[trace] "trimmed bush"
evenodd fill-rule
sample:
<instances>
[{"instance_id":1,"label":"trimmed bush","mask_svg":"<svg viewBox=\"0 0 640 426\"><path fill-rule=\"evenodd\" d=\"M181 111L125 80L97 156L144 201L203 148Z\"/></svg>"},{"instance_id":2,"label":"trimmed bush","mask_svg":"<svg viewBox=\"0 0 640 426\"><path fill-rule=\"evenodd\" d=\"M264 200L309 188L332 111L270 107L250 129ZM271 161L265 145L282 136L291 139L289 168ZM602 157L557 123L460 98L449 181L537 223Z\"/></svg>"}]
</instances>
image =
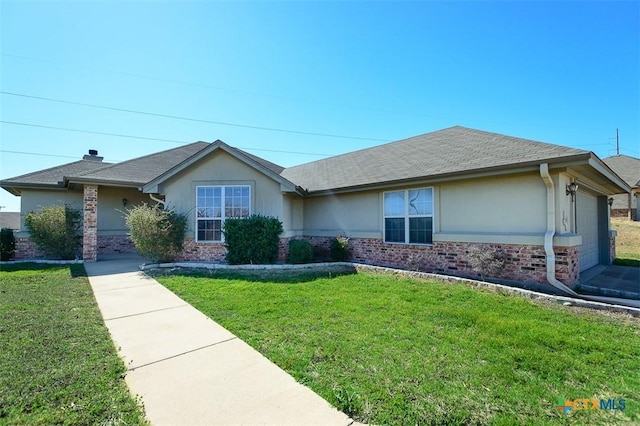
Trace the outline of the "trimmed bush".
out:
<instances>
[{"instance_id":1,"label":"trimmed bush","mask_svg":"<svg viewBox=\"0 0 640 426\"><path fill-rule=\"evenodd\" d=\"M312 246L310 242L306 240L289 240L288 259L288 263L295 264L300 264L309 263L313 261L313 250Z\"/></svg>"},{"instance_id":2,"label":"trimmed bush","mask_svg":"<svg viewBox=\"0 0 640 426\"><path fill-rule=\"evenodd\" d=\"M350 253L348 249L349 238L345 236L337 236L331 240L330 244L330 248L331 260L340 262L348 260L350 256Z\"/></svg>"},{"instance_id":3,"label":"trimmed bush","mask_svg":"<svg viewBox=\"0 0 640 426\"><path fill-rule=\"evenodd\" d=\"M248 218L242 219L236 219L234 218L225 220L223 230L225 238L225 245L227 249L226 259L228 263L233 265L242 264L266 264L275 263L278 257L279 236L283 231L282 224L277 218L258 215L253 215Z\"/></svg>"},{"instance_id":4,"label":"trimmed bush","mask_svg":"<svg viewBox=\"0 0 640 426\"><path fill-rule=\"evenodd\" d=\"M158 205L152 206L145 203L125 210L125 220L130 232L130 236L138 252L153 262L168 262L174 260L182 252L187 224L187 215L170 210L165 210Z\"/></svg>"},{"instance_id":5,"label":"trimmed bush","mask_svg":"<svg viewBox=\"0 0 640 426\"><path fill-rule=\"evenodd\" d=\"M38 248L41 251L48 257L68 260L80 256L81 238L82 215L80 210L71 208L67 205L54 205L50 206L42 207L38 210L30 213L25 217L25 225L30 234L32 240Z\"/></svg>"},{"instance_id":6,"label":"trimmed bush","mask_svg":"<svg viewBox=\"0 0 640 426\"><path fill-rule=\"evenodd\" d=\"M2 228L0 231L0 261L7 261L11 260L14 256L15 252L15 238L13 230L9 228Z\"/></svg>"}]
</instances>

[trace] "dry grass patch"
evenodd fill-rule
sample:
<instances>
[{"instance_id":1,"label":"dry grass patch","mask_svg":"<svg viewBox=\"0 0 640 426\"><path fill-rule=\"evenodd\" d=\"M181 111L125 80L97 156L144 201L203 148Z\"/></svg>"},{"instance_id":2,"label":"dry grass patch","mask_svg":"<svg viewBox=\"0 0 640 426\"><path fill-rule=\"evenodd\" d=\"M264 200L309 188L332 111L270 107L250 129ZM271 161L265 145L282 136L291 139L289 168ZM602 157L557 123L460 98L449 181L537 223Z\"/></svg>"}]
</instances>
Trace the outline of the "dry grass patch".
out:
<instances>
[{"instance_id":1,"label":"dry grass patch","mask_svg":"<svg viewBox=\"0 0 640 426\"><path fill-rule=\"evenodd\" d=\"M616 219L611 219L612 229L617 231L618 234L616 238L616 264L628 266L640 266L640 222Z\"/></svg>"}]
</instances>

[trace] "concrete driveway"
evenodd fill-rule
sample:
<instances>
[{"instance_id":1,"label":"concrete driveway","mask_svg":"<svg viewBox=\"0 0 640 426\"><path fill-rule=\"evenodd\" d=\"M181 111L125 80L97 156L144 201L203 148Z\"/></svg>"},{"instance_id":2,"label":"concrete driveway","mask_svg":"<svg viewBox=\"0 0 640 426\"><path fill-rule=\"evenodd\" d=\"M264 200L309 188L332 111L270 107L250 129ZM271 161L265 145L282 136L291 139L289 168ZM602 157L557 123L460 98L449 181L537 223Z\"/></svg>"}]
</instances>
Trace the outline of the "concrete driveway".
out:
<instances>
[{"instance_id":1,"label":"concrete driveway","mask_svg":"<svg viewBox=\"0 0 640 426\"><path fill-rule=\"evenodd\" d=\"M612 265L608 266L600 265L586 271L581 274L581 279L576 291L581 294L605 296L612 297L635 300L640 300L640 268L635 267Z\"/></svg>"}]
</instances>

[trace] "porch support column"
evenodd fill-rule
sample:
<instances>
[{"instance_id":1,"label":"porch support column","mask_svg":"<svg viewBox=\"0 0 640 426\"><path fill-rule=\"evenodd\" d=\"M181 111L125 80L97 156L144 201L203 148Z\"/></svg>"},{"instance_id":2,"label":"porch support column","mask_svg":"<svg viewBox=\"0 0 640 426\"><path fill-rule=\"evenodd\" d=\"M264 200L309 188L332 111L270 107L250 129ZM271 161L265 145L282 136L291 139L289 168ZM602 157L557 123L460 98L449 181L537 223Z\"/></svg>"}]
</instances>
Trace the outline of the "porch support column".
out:
<instances>
[{"instance_id":1,"label":"porch support column","mask_svg":"<svg viewBox=\"0 0 640 426\"><path fill-rule=\"evenodd\" d=\"M98 185L84 185L83 210L83 258L84 262L97 262L97 253L98 243L97 239L98 191Z\"/></svg>"}]
</instances>

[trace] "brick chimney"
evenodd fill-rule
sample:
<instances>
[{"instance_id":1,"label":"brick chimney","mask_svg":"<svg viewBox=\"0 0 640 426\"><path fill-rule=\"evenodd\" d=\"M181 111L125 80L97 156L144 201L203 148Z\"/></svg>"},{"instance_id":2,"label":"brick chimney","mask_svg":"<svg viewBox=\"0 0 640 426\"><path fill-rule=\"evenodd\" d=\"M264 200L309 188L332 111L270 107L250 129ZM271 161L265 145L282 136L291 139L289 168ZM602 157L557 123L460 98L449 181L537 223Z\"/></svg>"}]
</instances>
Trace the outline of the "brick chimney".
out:
<instances>
[{"instance_id":1,"label":"brick chimney","mask_svg":"<svg viewBox=\"0 0 640 426\"><path fill-rule=\"evenodd\" d=\"M98 156L98 151L94 149L89 149L88 154L83 156L83 160L87 160L94 161L102 162L103 158L102 156Z\"/></svg>"}]
</instances>

